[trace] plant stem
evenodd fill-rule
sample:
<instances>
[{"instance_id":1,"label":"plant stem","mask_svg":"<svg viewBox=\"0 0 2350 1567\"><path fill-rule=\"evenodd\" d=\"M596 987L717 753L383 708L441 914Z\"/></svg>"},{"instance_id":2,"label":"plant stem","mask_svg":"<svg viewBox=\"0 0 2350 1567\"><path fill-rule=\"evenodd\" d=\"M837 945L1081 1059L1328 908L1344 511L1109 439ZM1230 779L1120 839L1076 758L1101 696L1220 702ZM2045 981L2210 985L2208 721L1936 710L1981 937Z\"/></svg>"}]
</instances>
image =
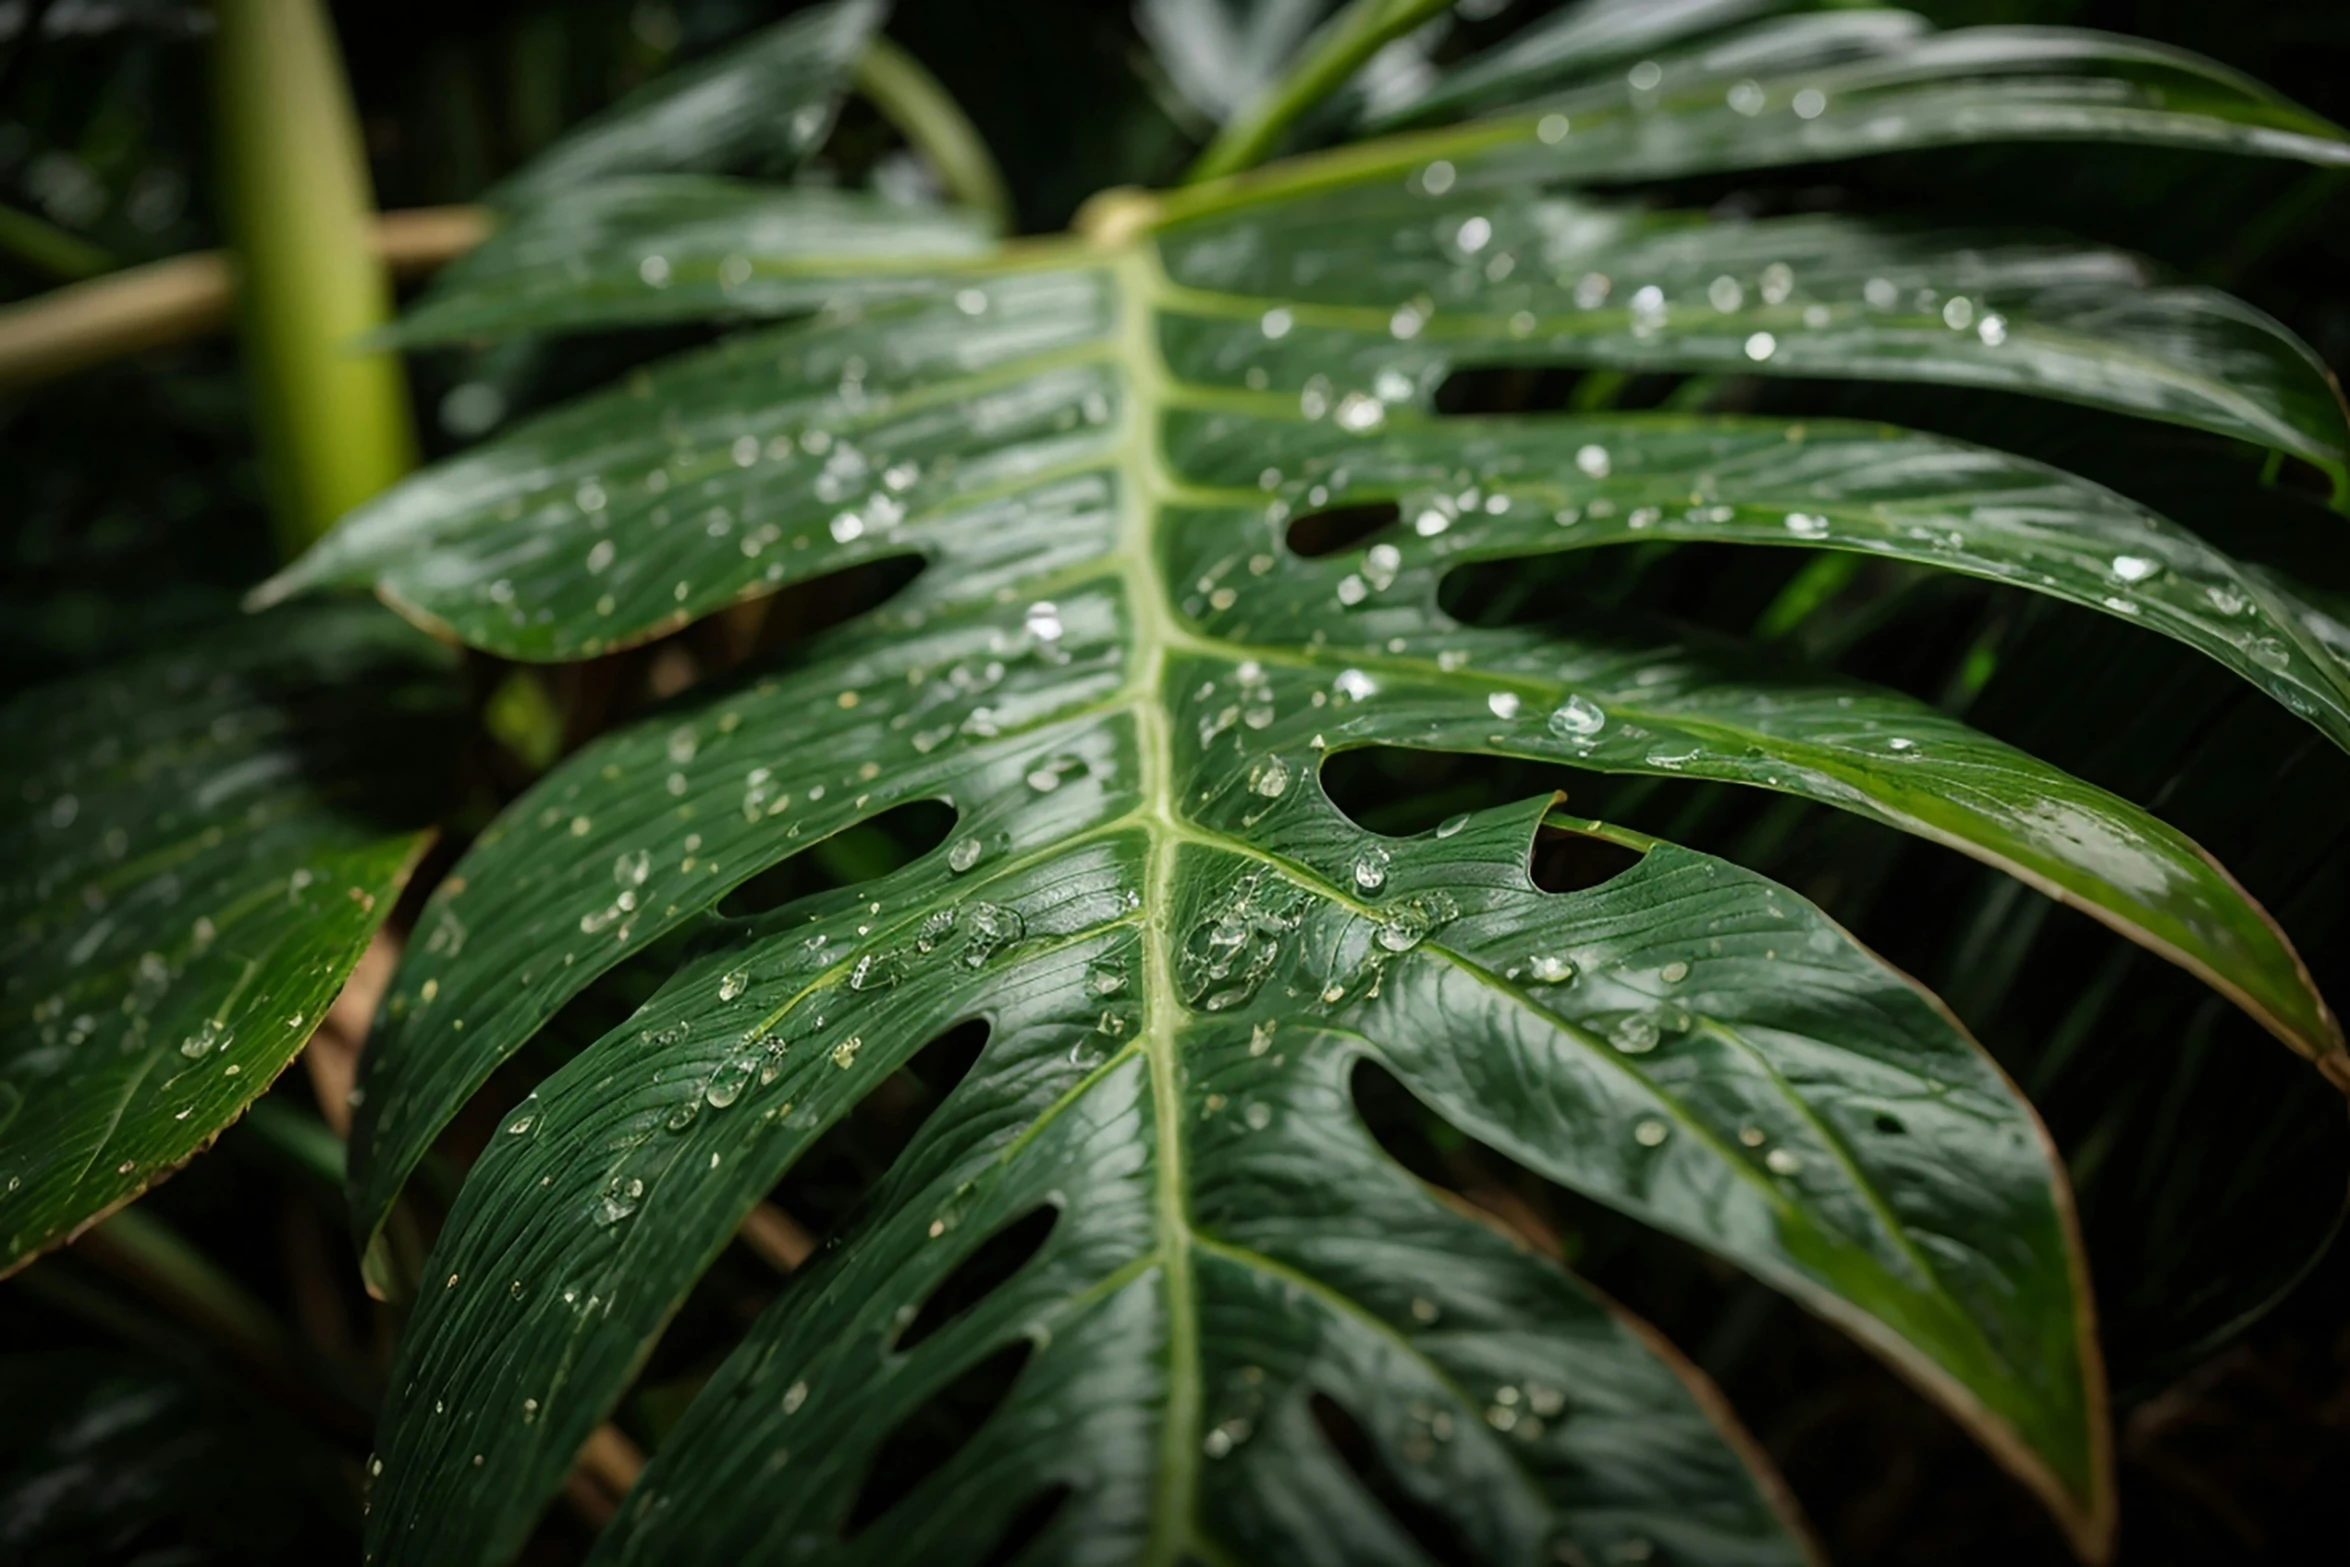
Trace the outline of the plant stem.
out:
<instances>
[{"instance_id":1,"label":"plant stem","mask_svg":"<svg viewBox=\"0 0 2350 1567\"><path fill-rule=\"evenodd\" d=\"M1272 152L1283 134L1303 113L1338 89L1379 50L1451 6L1454 0L1356 0L1309 40L1298 62L1251 106L1224 127L1186 174L1184 184L1194 184L1252 168Z\"/></svg>"},{"instance_id":2,"label":"plant stem","mask_svg":"<svg viewBox=\"0 0 2350 1567\"><path fill-rule=\"evenodd\" d=\"M852 83L932 166L949 194L987 215L1002 233L1011 233L1017 219L1007 185L986 143L956 100L919 61L886 38L875 36L853 67Z\"/></svg>"},{"instance_id":3,"label":"plant stem","mask_svg":"<svg viewBox=\"0 0 2350 1567\"><path fill-rule=\"evenodd\" d=\"M112 255L100 247L34 215L0 205L0 251L56 281L77 281L112 269L116 263Z\"/></svg>"},{"instance_id":4,"label":"plant stem","mask_svg":"<svg viewBox=\"0 0 2350 1567\"><path fill-rule=\"evenodd\" d=\"M251 394L282 552L290 558L322 534L343 513L413 467L416 451L402 366L391 354L355 354L350 345L389 316L390 284L368 241L373 201L356 117L322 0L219 0L215 46L215 122L227 225L242 286L238 289Z\"/></svg>"},{"instance_id":5,"label":"plant stem","mask_svg":"<svg viewBox=\"0 0 2350 1567\"><path fill-rule=\"evenodd\" d=\"M237 293L228 253L206 250L126 269L0 308L0 391L27 388L118 358L203 336L227 324ZM487 212L471 206L391 212L376 218L369 237L373 254L398 277L428 271L470 248L488 231Z\"/></svg>"},{"instance_id":6,"label":"plant stem","mask_svg":"<svg viewBox=\"0 0 2350 1567\"><path fill-rule=\"evenodd\" d=\"M343 1141L325 1121L286 1102L264 1096L250 1107L240 1126L279 1159L335 1197L341 1196L346 1173L346 1156Z\"/></svg>"},{"instance_id":7,"label":"plant stem","mask_svg":"<svg viewBox=\"0 0 2350 1567\"><path fill-rule=\"evenodd\" d=\"M86 1237L76 1254L168 1304L178 1317L197 1326L207 1338L230 1348L251 1363L289 1367L295 1360L293 1336L267 1308L181 1236L139 1208L119 1210Z\"/></svg>"}]
</instances>

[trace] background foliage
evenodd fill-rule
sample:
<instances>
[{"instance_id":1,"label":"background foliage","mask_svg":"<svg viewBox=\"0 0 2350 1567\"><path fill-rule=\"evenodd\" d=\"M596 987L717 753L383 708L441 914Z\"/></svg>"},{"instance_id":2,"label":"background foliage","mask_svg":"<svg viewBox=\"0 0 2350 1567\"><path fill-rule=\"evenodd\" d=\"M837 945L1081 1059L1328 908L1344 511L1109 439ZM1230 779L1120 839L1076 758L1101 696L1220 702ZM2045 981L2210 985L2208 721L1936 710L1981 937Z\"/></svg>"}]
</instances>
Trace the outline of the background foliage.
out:
<instances>
[{"instance_id":1,"label":"background foliage","mask_svg":"<svg viewBox=\"0 0 2350 1567\"><path fill-rule=\"evenodd\" d=\"M2350 1163L2340 1107L2242 1017L2185 976L1969 861L1824 809L1716 788L1397 755L1359 759L1332 782L1365 822L1398 832L1563 785L1574 806L1774 873L1945 997L2043 1109L2077 1183L2120 1409L2125 1562L2298 1562L2327 1529L2327 1480L2350 1455L2350 1268L2330 1250ZM310 1079L300 1072L146 1208L219 1264L207 1284L172 1266L168 1241L113 1225L0 1287L13 1412L103 1402L194 1451L286 1452L282 1543L223 1536L240 1485L140 1484L135 1463L99 1460L123 1488L110 1496L0 1506L0 1543L44 1561L177 1548L239 1560L350 1549L356 1476L393 1325L355 1286ZM1461 588L1460 610L1499 624L1537 595L1662 612L1775 638L1841 671L1908 691L2160 813L2214 851L2289 928L2328 994L2350 996L2350 765L2313 733L2188 651L2048 600L1887 563L1817 570L1796 553L1632 546ZM215 341L109 367L8 401L0 678L12 691L183 642L270 569L270 531L233 349ZM1429 1126L1397 1094L1383 1130L1421 1172L1532 1229L1693 1352L1783 1466L1839 1562L2063 1560L2050 1525L1955 1429L1856 1349L1775 1295ZM2350 202L2341 173L2169 153L2033 146L1922 154L1681 185L1676 201L1763 213L1849 210L2046 223L2143 252L2271 311L2337 365L2350 363ZM59 2L0 9L0 200L48 219L73 243L19 243L0 268L23 295L85 270L219 243L221 214L207 165L201 10L157 0L103 8ZM348 6L338 15L382 206L466 200L624 88L777 14L770 5ZM2266 484L2236 448L2195 437L2135 438L2120 420L1972 392L1596 373L1460 378L1448 395L1469 407L1707 405L1887 419L2054 461L2350 596L2350 554L2298 468ZM1197 148L1206 120L1121 8L1062 0L998 7L907 1L890 31L964 102L1006 167L1021 229L1050 231L1106 183L1172 180ZM496 738L473 746L426 883L551 756L713 671L837 617L842 601L789 594L758 628L715 622L527 687L476 656L465 681ZM2057 20L2166 38L2243 68L2337 122L2350 119L2350 24L2333 5L1950 0L1941 21ZM423 440L441 453L698 335L683 326L421 357L412 371ZM740 1248L722 1259L640 1380L618 1426L650 1446L778 1282ZM820 1235L912 1132L952 1062L921 1063L788 1182L783 1204ZM824 159L842 181L921 179L871 107L853 101ZM80 1427L66 1418L0 1434L0 1471L35 1473ZM539 1560L575 1560L599 1502L586 1482L531 1543ZM889 865L913 843L876 832L835 844L829 873L847 881ZM443 1150L462 1163L529 1077L518 1073ZM1461 29L1491 34L1526 6ZM65 1393L39 1382L91 1366Z\"/></svg>"}]
</instances>

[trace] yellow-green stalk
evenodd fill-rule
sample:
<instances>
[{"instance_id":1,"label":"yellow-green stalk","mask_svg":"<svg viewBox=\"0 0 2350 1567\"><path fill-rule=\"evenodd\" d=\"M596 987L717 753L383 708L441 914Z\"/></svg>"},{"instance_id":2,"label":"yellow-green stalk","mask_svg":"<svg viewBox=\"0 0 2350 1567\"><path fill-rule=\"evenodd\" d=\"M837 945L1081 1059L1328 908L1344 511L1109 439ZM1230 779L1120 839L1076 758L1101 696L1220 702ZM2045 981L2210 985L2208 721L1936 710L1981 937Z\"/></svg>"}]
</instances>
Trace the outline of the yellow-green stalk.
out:
<instances>
[{"instance_id":1,"label":"yellow-green stalk","mask_svg":"<svg viewBox=\"0 0 2350 1567\"><path fill-rule=\"evenodd\" d=\"M369 241L373 199L356 118L339 53L321 0L218 0L214 50L215 126L225 212L234 260L247 376L281 551L289 558L320 536L341 514L391 483L415 464L416 448L403 372L393 355L355 353L355 342L386 319L392 302L387 276Z\"/></svg>"}]
</instances>

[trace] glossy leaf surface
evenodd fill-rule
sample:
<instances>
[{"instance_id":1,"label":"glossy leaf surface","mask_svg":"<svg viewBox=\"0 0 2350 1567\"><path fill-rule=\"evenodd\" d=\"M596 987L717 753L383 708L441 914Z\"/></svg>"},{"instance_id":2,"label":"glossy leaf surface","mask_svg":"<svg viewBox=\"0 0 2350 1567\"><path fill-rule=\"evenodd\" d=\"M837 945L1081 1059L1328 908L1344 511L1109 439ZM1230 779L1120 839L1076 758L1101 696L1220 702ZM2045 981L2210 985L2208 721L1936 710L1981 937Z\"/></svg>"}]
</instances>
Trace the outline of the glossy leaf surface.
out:
<instances>
[{"instance_id":1,"label":"glossy leaf surface","mask_svg":"<svg viewBox=\"0 0 2350 1567\"><path fill-rule=\"evenodd\" d=\"M307 608L215 631L181 648L25 694L0 711L0 763L10 818L0 835L6 878L0 929L5 1009L0 1015L0 1272L22 1264L163 1178L239 1115L302 1046L404 884L439 806L461 716L450 656L379 608Z\"/></svg>"},{"instance_id":2,"label":"glossy leaf surface","mask_svg":"<svg viewBox=\"0 0 2350 1567\"><path fill-rule=\"evenodd\" d=\"M2141 815L1970 735L1899 759L1880 712L1926 713L1856 689L1780 693L1621 647L1470 631L1433 613L1425 529L1413 526L1414 588L1287 552L1280 524L1311 492L1332 426L1289 397L1229 398L1198 415L1164 359L1155 268L1139 253L824 322L686 367L722 378L734 352L798 366L820 410L773 421L736 475L816 451L806 487L847 480L777 576L921 546L937 559L910 592L804 665L583 753L517 806L430 904L385 1014L360 1116L359 1212L370 1225L425 1142L491 1069L596 972L711 908L725 890L802 845L908 800L948 798L961 815L952 843L891 881L742 930L516 1110L432 1262L378 1493L387 1560L509 1542L737 1216L820 1130L932 1033L977 1013L996 1030L965 1110L995 1180L1059 1153L1043 1110L1073 1095L1081 1127L1124 1116L1111 1161L1150 1195L1145 1229L1056 1286L1085 1299L1130 1287L1168 1355L1223 1298L1178 1255L1288 1224L1268 1192L1195 1223L1233 1173L1190 1142L1231 1126L1233 1160L1298 1161L1290 1136L1361 1138L1334 1086L1351 1051L1372 1051L1434 1106L1544 1172L1712 1246L1859 1328L2082 1516L2099 1508L2101 1417L2056 1173L2027 1111L1943 1015L1792 896L1704 858L1658 848L1621 885L1553 899L1525 880L1538 802L1442 840L1398 844L1361 833L1322 800L1313 772L1328 751L1366 742L1464 746L1663 771L1710 767L1881 809L1968 764L2047 775L2033 797L2067 798L2155 882L2194 883L2201 862ZM1185 1455L1211 1431L1204 1369L1161 1389L1103 1367L1074 1375ZM1170 1546L1192 1529L1266 1531L1175 1472L1141 1525ZM600 573L569 567L509 596L524 625L571 626ZM869 400L927 444L842 419L837 365L855 356ZM1962 830L1994 857L2030 839L2030 817L1991 804ZM697 506L681 580L717 556L764 568ZM973 367L884 400L873 378L928 354ZM1298 464L1266 489L1223 471L1242 438ZM1524 1515L1524 1531L1579 1527L1557 1497ZM663 530L641 511L613 538L658 548ZM1091 338L1111 352L1069 365L1049 345ZM556 416L646 425L629 403ZM642 495L642 471L613 467L592 482ZM1676 720L1675 703L1720 707L1723 727ZM1043 362L989 362L1041 332ZM2289 954L2248 910L2242 927L2289 965ZM931 1191L903 1222L946 1227ZM1180 1420L1143 1414L1168 1398L1196 1403ZM457 1486L480 1510L423 1504Z\"/></svg>"},{"instance_id":3,"label":"glossy leaf surface","mask_svg":"<svg viewBox=\"0 0 2350 1567\"><path fill-rule=\"evenodd\" d=\"M927 276L941 259L990 249L985 223L965 210L910 207L854 192L787 188L695 175L639 175L606 179L563 200L533 205L444 272L425 301L386 335L408 345L738 314L769 315L804 311L835 298L889 293L892 268Z\"/></svg>"},{"instance_id":4,"label":"glossy leaf surface","mask_svg":"<svg viewBox=\"0 0 2350 1567\"><path fill-rule=\"evenodd\" d=\"M615 176L653 172L716 172L742 170L747 165L787 166L818 145L830 129L848 70L886 14L885 0L829 0L683 70L663 74L566 137L497 187L490 199L499 206L520 207Z\"/></svg>"},{"instance_id":5,"label":"glossy leaf surface","mask_svg":"<svg viewBox=\"0 0 2350 1567\"><path fill-rule=\"evenodd\" d=\"M2079 247L1795 222L1743 233L1500 186L1535 173L1618 177L1846 151L1859 115L1918 114L1922 143L2038 132L2209 141L2330 158L2326 130L2197 65L2072 35L1965 34L1853 54L1801 134L1714 126L1719 56L1676 65L1654 115L1607 100L1340 153L1165 200L1098 207L1090 237L921 268L881 253L880 283L773 296L814 319L738 337L519 429L381 499L270 590L367 581L414 617L507 656L558 660L625 646L779 585L898 555L926 568L889 604L730 687L697 693L561 764L484 835L425 909L368 1054L352 1181L363 1234L459 1106L597 976L679 933L691 944L659 991L505 1114L427 1264L385 1419L369 1541L379 1562L495 1561L510 1553L737 1224L812 1145L930 1040L977 1020L988 1042L843 1238L767 1312L671 1435L597 1549L604 1560L979 1560L1057 1494L1034 1559L1418 1561L1431 1517L1473 1558L1779 1562L1807 1551L1765 1468L1692 1375L1578 1284L1437 1202L1371 1139L1350 1095L1356 1065L1375 1061L1435 1115L1542 1175L1711 1250L1843 1324L1965 1422L2094 1553L2112 1527L2103 1381L2065 1181L2030 1109L1945 1010L1788 890L1706 855L1565 818L1639 858L1600 886L1545 893L1527 869L1545 798L1393 839L1364 831L1321 791L1322 760L1358 746L1460 750L1757 783L1886 820L2016 872L2208 979L2299 1050L2340 1067L2341 1034L2280 932L2196 846L2142 811L1911 701L1635 625L1465 626L1437 605L1452 566L1656 536L1859 549L2018 583L2165 632L2253 679L2340 740L2346 679L2327 616L2138 506L2026 461L1878 427L1670 417L1440 418L1433 393L1454 368L1544 361L1739 366L1989 384L2150 414L2323 457L2340 449L2340 411L2308 353L2256 314ZM923 800L957 816L938 849L865 884L735 916L726 895L810 845ZM1010 1379L978 1435L887 1507L862 1502L896 1435L992 1366ZM577 257L592 287L533 293L534 328L663 318L634 236ZM1299 517L1368 504L1393 520L1322 558L1289 547ZM941 1309L975 1253L1049 1221L1031 1255L975 1300ZM1764 53L1813 80L1840 46L1783 34ZM1980 118L1928 97L1955 62ZM461 281L430 309L480 309Z\"/></svg>"},{"instance_id":6,"label":"glossy leaf surface","mask_svg":"<svg viewBox=\"0 0 2350 1567\"><path fill-rule=\"evenodd\" d=\"M1974 27L1939 33L1915 14L1891 10L1831 8L1768 18L1680 50L1662 49L1616 73L1622 55L1568 50L1549 62L1513 43L1434 89L1428 106L1489 116L1459 128L1357 150L1364 161L1405 150L1421 158L1460 156L1461 171L1474 181L1545 177L1580 181L1644 179L1990 141L2119 141L2297 158L2335 166L2350 161L2341 129L2209 59L2143 40L2055 27ZM1659 8L1656 43L1668 42L1674 22L1721 14L1729 7Z\"/></svg>"}]
</instances>

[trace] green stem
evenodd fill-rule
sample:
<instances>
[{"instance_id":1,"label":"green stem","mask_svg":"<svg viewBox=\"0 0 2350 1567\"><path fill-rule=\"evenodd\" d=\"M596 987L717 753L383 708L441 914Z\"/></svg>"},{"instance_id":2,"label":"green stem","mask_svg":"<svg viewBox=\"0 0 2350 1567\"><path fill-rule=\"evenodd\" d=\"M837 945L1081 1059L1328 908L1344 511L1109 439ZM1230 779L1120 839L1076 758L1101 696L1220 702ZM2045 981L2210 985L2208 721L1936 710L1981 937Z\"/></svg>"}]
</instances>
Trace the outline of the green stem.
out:
<instances>
[{"instance_id":1,"label":"green stem","mask_svg":"<svg viewBox=\"0 0 2350 1567\"><path fill-rule=\"evenodd\" d=\"M1012 232L1016 216L1006 183L983 138L955 99L923 65L887 38L875 36L853 68L852 83L931 165L950 195L987 215L1002 233Z\"/></svg>"},{"instance_id":2,"label":"green stem","mask_svg":"<svg viewBox=\"0 0 2350 1567\"><path fill-rule=\"evenodd\" d=\"M230 1347L250 1362L282 1367L295 1362L294 1338L270 1310L177 1233L139 1208L124 1208L86 1237L77 1254L172 1306L177 1316L197 1326L207 1338Z\"/></svg>"},{"instance_id":3,"label":"green stem","mask_svg":"<svg viewBox=\"0 0 2350 1567\"><path fill-rule=\"evenodd\" d=\"M227 226L235 256L248 378L282 552L290 558L324 533L336 518L413 467L416 450L402 368L390 355L353 353L350 344L387 320L389 283L368 242L373 202L356 116L322 0L221 0L216 7L215 121Z\"/></svg>"},{"instance_id":4,"label":"green stem","mask_svg":"<svg viewBox=\"0 0 2350 1567\"><path fill-rule=\"evenodd\" d=\"M240 1124L242 1128L277 1157L333 1195L340 1197L346 1176L346 1154L343 1142L325 1121L280 1099L265 1097L253 1103Z\"/></svg>"},{"instance_id":5,"label":"green stem","mask_svg":"<svg viewBox=\"0 0 2350 1567\"><path fill-rule=\"evenodd\" d=\"M1305 112L1340 87L1379 50L1451 6L1453 0L1356 0L1308 41L1300 61L1238 117L1224 127L1186 174L1185 184L1194 184L1253 168L1274 150L1282 135Z\"/></svg>"},{"instance_id":6,"label":"green stem","mask_svg":"<svg viewBox=\"0 0 2350 1567\"><path fill-rule=\"evenodd\" d=\"M111 253L37 216L0 205L0 251L57 282L75 282L110 270L117 264Z\"/></svg>"}]
</instances>

